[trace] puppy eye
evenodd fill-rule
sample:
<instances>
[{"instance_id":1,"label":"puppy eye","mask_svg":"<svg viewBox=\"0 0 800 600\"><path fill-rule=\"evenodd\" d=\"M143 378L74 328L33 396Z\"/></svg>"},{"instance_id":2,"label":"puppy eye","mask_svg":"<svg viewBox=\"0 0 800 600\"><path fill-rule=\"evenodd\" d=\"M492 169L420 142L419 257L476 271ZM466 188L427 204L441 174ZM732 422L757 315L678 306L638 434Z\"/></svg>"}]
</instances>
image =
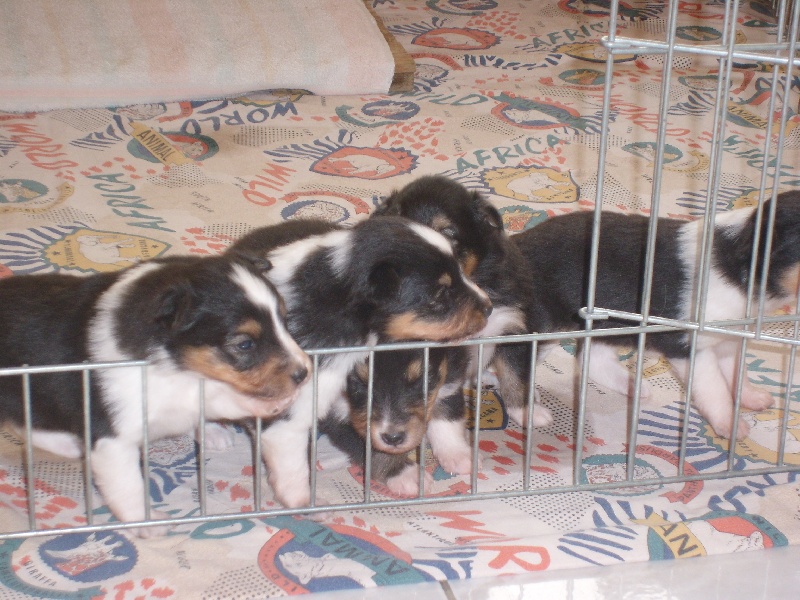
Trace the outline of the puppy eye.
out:
<instances>
[{"instance_id":1,"label":"puppy eye","mask_svg":"<svg viewBox=\"0 0 800 600\"><path fill-rule=\"evenodd\" d=\"M456 232L455 228L451 227L445 227L439 232L443 235L453 241L455 241L456 233Z\"/></svg>"},{"instance_id":2,"label":"puppy eye","mask_svg":"<svg viewBox=\"0 0 800 600\"><path fill-rule=\"evenodd\" d=\"M246 353L250 352L256 348L256 342L250 335L244 334L239 334L232 339L229 345L236 353Z\"/></svg>"},{"instance_id":3,"label":"puppy eye","mask_svg":"<svg viewBox=\"0 0 800 600\"><path fill-rule=\"evenodd\" d=\"M450 287L446 286L440 286L436 291L432 297L430 301L430 305L436 305L440 303L446 299L450 289Z\"/></svg>"}]
</instances>

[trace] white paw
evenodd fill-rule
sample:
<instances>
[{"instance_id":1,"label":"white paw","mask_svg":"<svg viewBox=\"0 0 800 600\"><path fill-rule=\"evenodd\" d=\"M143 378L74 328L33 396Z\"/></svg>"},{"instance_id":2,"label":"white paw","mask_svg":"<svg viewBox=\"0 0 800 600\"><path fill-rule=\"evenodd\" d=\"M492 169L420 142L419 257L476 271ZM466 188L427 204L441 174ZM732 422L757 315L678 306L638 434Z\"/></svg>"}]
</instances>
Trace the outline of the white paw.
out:
<instances>
[{"instance_id":1,"label":"white paw","mask_svg":"<svg viewBox=\"0 0 800 600\"><path fill-rule=\"evenodd\" d=\"M522 407L508 407L506 410L509 417L514 423L521 427L525 427L527 424L526 413L526 409Z\"/></svg>"},{"instance_id":2,"label":"white paw","mask_svg":"<svg viewBox=\"0 0 800 600\"><path fill-rule=\"evenodd\" d=\"M140 538L147 539L167 536L166 535L174 528L170 525L152 525L154 526L140 527L128 529L130 532ZM171 516L169 514L158 510L150 510L150 519L155 521L167 519Z\"/></svg>"},{"instance_id":3,"label":"white paw","mask_svg":"<svg viewBox=\"0 0 800 600\"><path fill-rule=\"evenodd\" d=\"M389 490L396 495L404 497L413 497L419 495L419 466L409 464L397 475L387 479L386 484ZM426 471L424 475L424 490L427 491L431 490L434 483L432 476Z\"/></svg>"},{"instance_id":4,"label":"white paw","mask_svg":"<svg viewBox=\"0 0 800 600\"><path fill-rule=\"evenodd\" d=\"M545 427L551 425L554 419L549 409L536 401L533 411L533 425L536 427ZM508 416L520 427L527 427L527 408L523 407L513 407L507 409Z\"/></svg>"},{"instance_id":5,"label":"white paw","mask_svg":"<svg viewBox=\"0 0 800 600\"><path fill-rule=\"evenodd\" d=\"M428 425L428 439L434 456L444 470L452 474L467 474L472 472L472 448L466 438L465 421L451 421L433 418Z\"/></svg>"},{"instance_id":6,"label":"white paw","mask_svg":"<svg viewBox=\"0 0 800 600\"><path fill-rule=\"evenodd\" d=\"M737 433L736 438L738 442L748 437L750 430L750 425L746 422L740 417L738 425Z\"/></svg>"},{"instance_id":7,"label":"white paw","mask_svg":"<svg viewBox=\"0 0 800 600\"><path fill-rule=\"evenodd\" d=\"M549 409L543 405L538 403L534 403L533 423L535 427L543 427L551 425L554 419Z\"/></svg>"},{"instance_id":8,"label":"white paw","mask_svg":"<svg viewBox=\"0 0 800 600\"><path fill-rule=\"evenodd\" d=\"M275 499L286 508L296 508L305 507L310 505L310 486L304 482L302 483L295 481L279 484L270 477L270 483L274 493Z\"/></svg>"},{"instance_id":9,"label":"white paw","mask_svg":"<svg viewBox=\"0 0 800 600\"><path fill-rule=\"evenodd\" d=\"M327 520L333 517L334 513L333 511L326 510L324 511L319 511L311 513L306 513L304 518L317 522L322 522ZM331 503L323 499L317 498L316 503L317 507L327 506ZM306 504L310 504L310 501Z\"/></svg>"},{"instance_id":10,"label":"white paw","mask_svg":"<svg viewBox=\"0 0 800 600\"><path fill-rule=\"evenodd\" d=\"M709 423L716 434L721 437L730 440L732 436L732 413L729 418L717 422L709 419ZM737 432L735 438L738 442L744 439L749 435L750 429L750 425L740 416L738 421Z\"/></svg>"},{"instance_id":11,"label":"white paw","mask_svg":"<svg viewBox=\"0 0 800 600\"><path fill-rule=\"evenodd\" d=\"M83 448L82 441L72 434L64 432L57 432L41 430L33 430L31 438L33 446L63 457L71 459L75 459L80 458L83 454ZM25 439L25 434L23 429L14 427L15 431L21 439Z\"/></svg>"},{"instance_id":12,"label":"white paw","mask_svg":"<svg viewBox=\"0 0 800 600\"><path fill-rule=\"evenodd\" d=\"M220 423L212 422L207 422L204 427L205 443L205 450L222 451L232 448L234 445L235 433L231 427ZM199 442L200 437L199 433L196 438Z\"/></svg>"},{"instance_id":13,"label":"white paw","mask_svg":"<svg viewBox=\"0 0 800 600\"><path fill-rule=\"evenodd\" d=\"M649 400L652 396L652 387L649 382L642 378L640 389L640 400ZM629 397L633 399L634 393L634 381L635 380L631 379L630 389L629 393Z\"/></svg>"},{"instance_id":14,"label":"white paw","mask_svg":"<svg viewBox=\"0 0 800 600\"><path fill-rule=\"evenodd\" d=\"M472 471L472 450L468 445L463 448L452 447L443 452L439 452L436 457L442 469L451 474L470 474Z\"/></svg>"},{"instance_id":15,"label":"white paw","mask_svg":"<svg viewBox=\"0 0 800 600\"><path fill-rule=\"evenodd\" d=\"M774 405L775 400L771 393L765 390L759 389L748 383L742 386L741 399L740 403L742 407L755 411L762 411Z\"/></svg>"}]
</instances>

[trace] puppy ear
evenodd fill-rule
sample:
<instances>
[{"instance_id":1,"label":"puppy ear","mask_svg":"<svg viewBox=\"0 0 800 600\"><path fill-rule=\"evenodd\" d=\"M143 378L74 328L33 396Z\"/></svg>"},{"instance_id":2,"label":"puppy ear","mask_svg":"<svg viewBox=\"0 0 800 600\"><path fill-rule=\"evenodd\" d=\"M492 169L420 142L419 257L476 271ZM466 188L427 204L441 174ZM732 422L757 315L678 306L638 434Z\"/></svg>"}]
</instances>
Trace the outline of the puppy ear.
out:
<instances>
[{"instance_id":1,"label":"puppy ear","mask_svg":"<svg viewBox=\"0 0 800 600\"><path fill-rule=\"evenodd\" d=\"M271 261L264 256L260 256L243 251L235 251L234 256L240 261L250 264L263 274L269 271L274 267Z\"/></svg>"},{"instance_id":2,"label":"puppy ear","mask_svg":"<svg viewBox=\"0 0 800 600\"><path fill-rule=\"evenodd\" d=\"M177 332L187 331L198 321L200 314L194 292L188 284L180 283L169 287L159 298L159 305L155 317L155 321L166 329Z\"/></svg>"},{"instance_id":3,"label":"puppy ear","mask_svg":"<svg viewBox=\"0 0 800 600\"><path fill-rule=\"evenodd\" d=\"M375 212L372 214L378 216L382 215L397 216L401 216L400 206L397 200L397 192L394 192L384 199L382 203L377 206Z\"/></svg>"},{"instance_id":4,"label":"puppy ear","mask_svg":"<svg viewBox=\"0 0 800 600\"><path fill-rule=\"evenodd\" d=\"M477 192L472 192L472 205L475 216L476 215L478 222L483 223L492 228L502 230L504 229L502 218L496 208L487 201Z\"/></svg>"},{"instance_id":5,"label":"puppy ear","mask_svg":"<svg viewBox=\"0 0 800 600\"><path fill-rule=\"evenodd\" d=\"M395 293L399 288L402 280L402 276L396 266L388 262L383 262L376 265L369 274L369 284L376 296L382 298L388 297Z\"/></svg>"}]
</instances>

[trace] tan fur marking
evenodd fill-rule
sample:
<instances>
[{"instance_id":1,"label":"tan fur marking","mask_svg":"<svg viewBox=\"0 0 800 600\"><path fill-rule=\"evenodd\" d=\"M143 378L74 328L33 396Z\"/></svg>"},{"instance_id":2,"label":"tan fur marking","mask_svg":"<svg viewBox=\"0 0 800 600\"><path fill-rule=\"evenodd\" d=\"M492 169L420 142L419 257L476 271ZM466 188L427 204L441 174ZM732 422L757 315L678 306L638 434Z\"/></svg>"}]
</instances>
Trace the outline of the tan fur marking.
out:
<instances>
[{"instance_id":1,"label":"tan fur marking","mask_svg":"<svg viewBox=\"0 0 800 600\"><path fill-rule=\"evenodd\" d=\"M430 223L430 227L440 233L445 229L452 226L452 221L443 214L439 213L432 218Z\"/></svg>"},{"instance_id":2,"label":"tan fur marking","mask_svg":"<svg viewBox=\"0 0 800 600\"><path fill-rule=\"evenodd\" d=\"M477 257L474 253L468 252L460 260L463 272L469 277L470 277L477 267L479 262Z\"/></svg>"},{"instance_id":3,"label":"tan fur marking","mask_svg":"<svg viewBox=\"0 0 800 600\"><path fill-rule=\"evenodd\" d=\"M439 285L448 286L446 287L451 287L453 282L451 275L448 273L443 273L440 277L438 281Z\"/></svg>"},{"instance_id":4,"label":"tan fur marking","mask_svg":"<svg viewBox=\"0 0 800 600\"><path fill-rule=\"evenodd\" d=\"M236 330L237 333L249 335L255 339L260 338L263 332L261 324L257 321L253 319L249 319L242 322Z\"/></svg>"},{"instance_id":5,"label":"tan fur marking","mask_svg":"<svg viewBox=\"0 0 800 600\"><path fill-rule=\"evenodd\" d=\"M361 410L357 411L351 411L351 423L354 428L361 437L364 438L366 437L367 422L367 414L366 410Z\"/></svg>"},{"instance_id":6,"label":"tan fur marking","mask_svg":"<svg viewBox=\"0 0 800 600\"><path fill-rule=\"evenodd\" d=\"M446 357L440 363L438 371L438 380L431 391L429 388L429 397L427 407L426 422L430 420L435 414L435 410L437 407L436 399L438 398L439 392L446 380L448 369L448 361Z\"/></svg>"},{"instance_id":7,"label":"tan fur marking","mask_svg":"<svg viewBox=\"0 0 800 600\"><path fill-rule=\"evenodd\" d=\"M222 361L213 347L204 346L188 349L183 353L182 362L184 366L209 378L229 384L239 392L265 400L282 400L295 392L299 385L291 379L291 374L301 365L293 364L287 364L286 360L279 356L272 357L253 368L245 371L238 371L228 364Z\"/></svg>"},{"instance_id":8,"label":"tan fur marking","mask_svg":"<svg viewBox=\"0 0 800 600\"><path fill-rule=\"evenodd\" d=\"M385 332L390 338L397 341L408 340L449 341L467 338L479 332L486 324L486 317L482 312L471 308L463 308L446 321L426 321L418 315L412 312L398 314L391 318L387 324Z\"/></svg>"},{"instance_id":9,"label":"tan fur marking","mask_svg":"<svg viewBox=\"0 0 800 600\"><path fill-rule=\"evenodd\" d=\"M495 356L492 362L498 381L498 386L502 398L509 407L524 407L526 403L527 387L527 382L523 382L516 374L500 357Z\"/></svg>"},{"instance_id":10,"label":"tan fur marking","mask_svg":"<svg viewBox=\"0 0 800 600\"><path fill-rule=\"evenodd\" d=\"M407 367L405 373L405 378L408 383L412 383L416 381L421 377L423 370L423 364L421 360L413 360Z\"/></svg>"},{"instance_id":11,"label":"tan fur marking","mask_svg":"<svg viewBox=\"0 0 800 600\"><path fill-rule=\"evenodd\" d=\"M355 372L358 378L364 383L368 383L369 379L369 363L365 361L356 364L355 368Z\"/></svg>"}]
</instances>

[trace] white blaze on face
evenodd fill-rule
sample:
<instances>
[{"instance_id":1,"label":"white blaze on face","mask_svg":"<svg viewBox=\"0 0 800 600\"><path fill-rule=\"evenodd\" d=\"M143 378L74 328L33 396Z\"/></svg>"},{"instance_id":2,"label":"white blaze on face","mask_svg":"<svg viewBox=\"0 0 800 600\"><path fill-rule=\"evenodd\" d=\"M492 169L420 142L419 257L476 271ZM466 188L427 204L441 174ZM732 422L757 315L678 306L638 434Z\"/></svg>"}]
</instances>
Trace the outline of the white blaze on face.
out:
<instances>
[{"instance_id":1,"label":"white blaze on face","mask_svg":"<svg viewBox=\"0 0 800 600\"><path fill-rule=\"evenodd\" d=\"M419 237L445 254L455 259L451 244L443 235L428 227L411 221L408 225ZM464 284L474 292L479 297L488 303L489 300L488 295L463 273L459 264L459 273Z\"/></svg>"},{"instance_id":2,"label":"white blaze on face","mask_svg":"<svg viewBox=\"0 0 800 600\"><path fill-rule=\"evenodd\" d=\"M255 305L266 310L272 321L275 333L281 345L301 363L306 362L305 354L287 331L279 313L279 302L277 297L261 278L252 273L241 265L234 264L231 279L235 284L241 288L247 298Z\"/></svg>"}]
</instances>

